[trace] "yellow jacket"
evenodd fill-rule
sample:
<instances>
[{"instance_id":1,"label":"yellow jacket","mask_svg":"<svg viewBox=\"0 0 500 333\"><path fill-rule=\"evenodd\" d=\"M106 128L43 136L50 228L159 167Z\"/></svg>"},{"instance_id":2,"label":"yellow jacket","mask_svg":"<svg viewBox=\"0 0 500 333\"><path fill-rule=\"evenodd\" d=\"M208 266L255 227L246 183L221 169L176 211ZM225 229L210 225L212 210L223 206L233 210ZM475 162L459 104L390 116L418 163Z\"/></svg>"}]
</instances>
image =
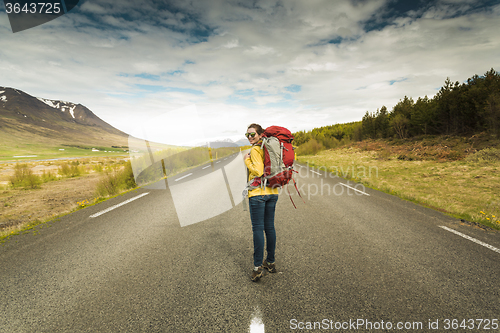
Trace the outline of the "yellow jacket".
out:
<instances>
[{"instance_id":1,"label":"yellow jacket","mask_svg":"<svg viewBox=\"0 0 500 333\"><path fill-rule=\"evenodd\" d=\"M249 175L248 182L256 177L261 177L264 172L264 152L259 144L255 144L257 145L252 146L250 153L250 158L245 158L245 163L249 171ZM264 187L258 187L248 192L248 197L260 195L264 195L279 194L278 188Z\"/></svg>"}]
</instances>

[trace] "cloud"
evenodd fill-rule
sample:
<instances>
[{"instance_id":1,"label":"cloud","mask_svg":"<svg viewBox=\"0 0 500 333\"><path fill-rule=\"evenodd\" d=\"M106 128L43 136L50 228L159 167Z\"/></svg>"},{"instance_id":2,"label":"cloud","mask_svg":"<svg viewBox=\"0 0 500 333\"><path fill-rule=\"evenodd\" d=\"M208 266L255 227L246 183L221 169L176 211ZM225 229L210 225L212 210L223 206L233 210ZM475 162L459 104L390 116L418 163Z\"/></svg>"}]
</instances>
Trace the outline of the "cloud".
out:
<instances>
[{"instance_id":1,"label":"cloud","mask_svg":"<svg viewBox=\"0 0 500 333\"><path fill-rule=\"evenodd\" d=\"M474 2L437 1L430 5L396 8L390 1L310 1L257 1L251 4L223 0L187 2L183 1L155 2L97 0L84 2L69 13L44 25L15 34L2 32L0 39L2 85L15 87L40 97L69 100L86 105L106 121L126 131L140 118L195 103L201 115L208 114L207 123L221 133L228 129L244 126L255 117L263 122L282 121L296 130L361 119L365 111L374 111L384 105L390 108L405 95L415 97L434 94L448 76L453 80L463 80L475 74L481 74L498 64L500 13L499 7L479 7ZM0 13L0 31L8 30L8 21L5 13ZM155 85L154 89L137 89L141 85Z\"/></svg>"},{"instance_id":2,"label":"cloud","mask_svg":"<svg viewBox=\"0 0 500 333\"><path fill-rule=\"evenodd\" d=\"M90 2L86 1L88 2L84 2L80 7L80 9L83 13L84 12L95 14L107 14L108 12L107 10L98 4L96 3Z\"/></svg>"}]
</instances>

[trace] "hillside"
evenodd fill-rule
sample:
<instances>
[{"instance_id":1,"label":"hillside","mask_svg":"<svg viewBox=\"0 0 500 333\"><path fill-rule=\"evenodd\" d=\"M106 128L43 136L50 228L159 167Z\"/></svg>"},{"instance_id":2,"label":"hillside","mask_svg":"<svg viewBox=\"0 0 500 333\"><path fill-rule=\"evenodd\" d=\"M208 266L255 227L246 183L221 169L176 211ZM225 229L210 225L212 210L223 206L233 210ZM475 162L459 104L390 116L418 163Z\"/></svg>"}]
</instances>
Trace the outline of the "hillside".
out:
<instances>
[{"instance_id":1,"label":"hillside","mask_svg":"<svg viewBox=\"0 0 500 333\"><path fill-rule=\"evenodd\" d=\"M128 135L105 122L83 105L69 102L37 98L17 89L5 87L0 87L0 159L7 159L16 155L39 154L58 155L61 149L70 147L90 150L93 147L109 148L114 147L126 147L128 143Z\"/></svg>"}]
</instances>

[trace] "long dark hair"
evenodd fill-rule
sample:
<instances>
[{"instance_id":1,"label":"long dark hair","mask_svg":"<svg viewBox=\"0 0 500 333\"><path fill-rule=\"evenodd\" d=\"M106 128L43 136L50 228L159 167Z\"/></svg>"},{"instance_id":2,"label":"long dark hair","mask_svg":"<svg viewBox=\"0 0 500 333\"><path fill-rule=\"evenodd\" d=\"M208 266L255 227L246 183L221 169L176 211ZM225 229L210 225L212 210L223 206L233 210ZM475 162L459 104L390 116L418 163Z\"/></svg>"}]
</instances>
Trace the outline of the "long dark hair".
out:
<instances>
[{"instance_id":1,"label":"long dark hair","mask_svg":"<svg viewBox=\"0 0 500 333\"><path fill-rule=\"evenodd\" d=\"M256 131L258 135L262 135L262 134L264 131L262 127L258 124L252 123L254 124L252 124L247 127L247 131L250 128L254 128Z\"/></svg>"}]
</instances>

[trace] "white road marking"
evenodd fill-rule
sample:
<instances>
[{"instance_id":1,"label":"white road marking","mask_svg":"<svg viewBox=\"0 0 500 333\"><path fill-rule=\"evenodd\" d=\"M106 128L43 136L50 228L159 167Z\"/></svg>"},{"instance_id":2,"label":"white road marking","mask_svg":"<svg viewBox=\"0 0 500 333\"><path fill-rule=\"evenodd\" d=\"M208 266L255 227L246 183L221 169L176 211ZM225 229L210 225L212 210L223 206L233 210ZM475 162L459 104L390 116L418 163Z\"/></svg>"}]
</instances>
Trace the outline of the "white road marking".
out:
<instances>
[{"instance_id":1,"label":"white road marking","mask_svg":"<svg viewBox=\"0 0 500 333\"><path fill-rule=\"evenodd\" d=\"M211 166L209 165L206 166L201 169L205 169Z\"/></svg>"},{"instance_id":2,"label":"white road marking","mask_svg":"<svg viewBox=\"0 0 500 333\"><path fill-rule=\"evenodd\" d=\"M188 174L177 179L174 180L177 181L178 181L187 177L193 174L191 173Z\"/></svg>"},{"instance_id":3,"label":"white road marking","mask_svg":"<svg viewBox=\"0 0 500 333\"><path fill-rule=\"evenodd\" d=\"M222 161L218 161L215 163L220 163Z\"/></svg>"},{"instance_id":4,"label":"white road marking","mask_svg":"<svg viewBox=\"0 0 500 333\"><path fill-rule=\"evenodd\" d=\"M310 171L316 174L320 175L322 174L315 171L311 170Z\"/></svg>"},{"instance_id":5,"label":"white road marking","mask_svg":"<svg viewBox=\"0 0 500 333\"><path fill-rule=\"evenodd\" d=\"M349 188L353 190L361 193L365 195L370 196L370 195L364 192L350 186L342 183L338 183L341 185Z\"/></svg>"},{"instance_id":6,"label":"white road marking","mask_svg":"<svg viewBox=\"0 0 500 333\"><path fill-rule=\"evenodd\" d=\"M254 310L253 317L250 324L249 331L251 333L265 333L265 331L264 324L262 320L262 316L259 308L257 306Z\"/></svg>"},{"instance_id":7,"label":"white road marking","mask_svg":"<svg viewBox=\"0 0 500 333\"><path fill-rule=\"evenodd\" d=\"M89 218L94 218L106 213L114 209L131 202L144 196L149 194L149 192L145 192L147 193L143 193L137 196L127 200L121 203L110 207L104 210L99 212L89 216L91 217Z\"/></svg>"},{"instance_id":8,"label":"white road marking","mask_svg":"<svg viewBox=\"0 0 500 333\"><path fill-rule=\"evenodd\" d=\"M439 226L439 227L444 229L455 234L460 236L473 242L483 246L495 252L500 253L500 249L476 239L452 229L445 226Z\"/></svg>"}]
</instances>

